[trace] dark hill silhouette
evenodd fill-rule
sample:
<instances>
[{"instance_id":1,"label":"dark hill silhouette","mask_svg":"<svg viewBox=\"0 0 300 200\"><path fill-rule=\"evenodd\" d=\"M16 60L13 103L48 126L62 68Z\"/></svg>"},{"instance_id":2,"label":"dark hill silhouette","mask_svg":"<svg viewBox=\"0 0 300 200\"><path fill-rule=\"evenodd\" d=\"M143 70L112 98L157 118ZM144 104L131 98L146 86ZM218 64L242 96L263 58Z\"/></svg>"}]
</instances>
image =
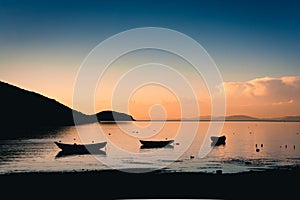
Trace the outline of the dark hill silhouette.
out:
<instances>
[{"instance_id":1,"label":"dark hill silhouette","mask_svg":"<svg viewBox=\"0 0 300 200\"><path fill-rule=\"evenodd\" d=\"M230 115L228 116L202 116L197 118L193 118L187 119L185 120L192 120L209 121L225 121L223 120L228 121L256 121L261 119L253 117L252 116L242 115Z\"/></svg>"},{"instance_id":2,"label":"dark hill silhouette","mask_svg":"<svg viewBox=\"0 0 300 200\"><path fill-rule=\"evenodd\" d=\"M112 111L104 111L97 113L95 119L95 115L87 115L72 109L62 104L55 100L31 91L25 90L15 86L0 81L1 111L0 119L1 121L1 128L0 139L7 139L32 136L39 135L61 127L74 125L73 115L76 115L76 124L81 124L92 123L97 121L134 121L133 117L124 113Z\"/></svg>"},{"instance_id":3,"label":"dark hill silhouette","mask_svg":"<svg viewBox=\"0 0 300 200\"><path fill-rule=\"evenodd\" d=\"M299 122L300 120L300 116L287 116L276 118L257 118L245 115L233 115L229 116L226 116L226 121L275 121L273 122L280 121L295 122Z\"/></svg>"},{"instance_id":4,"label":"dark hill silhouette","mask_svg":"<svg viewBox=\"0 0 300 200\"><path fill-rule=\"evenodd\" d=\"M232 116L227 116L226 119L228 121L255 121L259 119L257 118L245 115L230 115Z\"/></svg>"},{"instance_id":5,"label":"dark hill silhouette","mask_svg":"<svg viewBox=\"0 0 300 200\"><path fill-rule=\"evenodd\" d=\"M127 114L114 111L102 111L96 114L98 121L128 121L135 121L135 120L132 116Z\"/></svg>"},{"instance_id":6,"label":"dark hill silhouette","mask_svg":"<svg viewBox=\"0 0 300 200\"><path fill-rule=\"evenodd\" d=\"M74 125L73 116L73 110L66 106L60 103L55 100L41 95L34 92L28 91L6 83L0 82L1 110L1 128L0 139L17 137L21 137L31 135L35 130L39 130L41 129L46 130L51 128L55 128L63 126ZM90 117L84 114L74 110L74 113L79 120L80 118L79 123L86 123L90 122Z\"/></svg>"},{"instance_id":7,"label":"dark hill silhouette","mask_svg":"<svg viewBox=\"0 0 300 200\"><path fill-rule=\"evenodd\" d=\"M278 121L282 121L293 122L299 122L300 120L300 116L284 116L286 117L272 118L268 120Z\"/></svg>"},{"instance_id":8,"label":"dark hill silhouette","mask_svg":"<svg viewBox=\"0 0 300 200\"><path fill-rule=\"evenodd\" d=\"M185 118L182 120L193 121L234 121L257 121L274 122L300 122L300 116L287 116L272 118L260 118L244 115L230 115L228 116L204 116L192 118ZM181 119L174 119L174 121L179 120ZM169 121L171 121L170 119Z\"/></svg>"}]
</instances>

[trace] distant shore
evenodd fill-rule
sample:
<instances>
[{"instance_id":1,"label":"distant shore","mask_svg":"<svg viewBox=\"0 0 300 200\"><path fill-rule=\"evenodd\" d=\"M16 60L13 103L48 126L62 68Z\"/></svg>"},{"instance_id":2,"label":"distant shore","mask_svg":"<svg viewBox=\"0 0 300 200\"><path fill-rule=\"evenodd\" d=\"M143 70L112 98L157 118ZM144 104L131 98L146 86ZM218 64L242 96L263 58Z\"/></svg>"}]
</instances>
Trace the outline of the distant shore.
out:
<instances>
[{"instance_id":1,"label":"distant shore","mask_svg":"<svg viewBox=\"0 0 300 200\"><path fill-rule=\"evenodd\" d=\"M245 172L233 174L221 174L185 172L165 173L160 171L156 171L148 173L128 173L116 170L91 171L77 172L39 172L17 173L4 174L0 175L2 196L7 194L11 196L22 194L22 198L39 198L41 193L49 197L57 198L60 195L66 195L69 199L76 198L119 199L153 199L157 198L164 199L180 198L185 199L189 198L198 199L278 199L291 199L298 195L298 190L300 174L300 167L292 167L294 168L274 169L264 171L254 172ZM16 190L16 193L9 191Z\"/></svg>"},{"instance_id":2,"label":"distant shore","mask_svg":"<svg viewBox=\"0 0 300 200\"><path fill-rule=\"evenodd\" d=\"M248 120L233 120L227 119L223 120L213 119L212 120L208 119L194 119L196 120L190 119L165 119L167 120L152 119L146 120L147 119L143 120L134 120L137 122L150 122L148 121L157 122L300 122L300 120L276 120L266 119Z\"/></svg>"}]
</instances>

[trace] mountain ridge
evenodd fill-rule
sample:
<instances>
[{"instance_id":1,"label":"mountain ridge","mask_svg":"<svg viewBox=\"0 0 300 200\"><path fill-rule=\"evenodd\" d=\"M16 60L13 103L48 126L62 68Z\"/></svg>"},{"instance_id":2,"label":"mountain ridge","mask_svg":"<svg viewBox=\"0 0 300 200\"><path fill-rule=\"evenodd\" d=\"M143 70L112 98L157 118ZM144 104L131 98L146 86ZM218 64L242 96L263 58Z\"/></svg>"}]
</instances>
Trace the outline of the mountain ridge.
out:
<instances>
[{"instance_id":1,"label":"mountain ridge","mask_svg":"<svg viewBox=\"0 0 300 200\"><path fill-rule=\"evenodd\" d=\"M34 135L34 132L42 132L41 130L46 133L50 130L66 126L75 125L74 118L76 116L76 124L84 124L97 122L104 117L102 111L90 116L70 108L55 100L35 92L23 89L5 82L0 81L1 111L0 117L2 129L3 130L0 134L0 139L6 139L18 137L25 137L30 135ZM106 121L116 121L122 119L122 121L129 120L133 120L133 116L114 111L110 111L114 113L111 118L106 117Z\"/></svg>"}]
</instances>

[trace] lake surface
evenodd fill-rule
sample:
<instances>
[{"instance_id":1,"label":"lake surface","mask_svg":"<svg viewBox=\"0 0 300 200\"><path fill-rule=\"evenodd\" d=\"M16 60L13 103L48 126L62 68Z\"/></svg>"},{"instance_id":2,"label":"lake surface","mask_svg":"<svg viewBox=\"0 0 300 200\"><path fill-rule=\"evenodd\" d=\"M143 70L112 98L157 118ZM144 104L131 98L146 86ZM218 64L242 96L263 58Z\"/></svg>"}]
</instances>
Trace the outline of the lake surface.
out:
<instances>
[{"instance_id":1,"label":"lake surface","mask_svg":"<svg viewBox=\"0 0 300 200\"><path fill-rule=\"evenodd\" d=\"M112 123L97 123L78 126L72 126L50 131L46 134L35 138L28 138L13 140L6 140L0 141L0 173L48 171L81 171L111 169L116 169L133 172L145 172L157 169L162 169L166 171L185 172L203 172L214 173L219 169L226 173L234 173L255 170L262 170L280 167L300 166L300 122L227 122L223 124L219 122L132 122L116 124ZM93 155L89 154L81 155L59 156L60 149L53 143L56 141L71 143L87 143L107 141L107 145L100 154ZM170 146L157 149L141 149L140 139L150 139L157 140L174 139L174 143ZM211 146L209 137L213 135L226 135L226 145ZM207 132L209 128L216 133ZM217 132L217 127L223 128Z\"/></svg>"}]
</instances>

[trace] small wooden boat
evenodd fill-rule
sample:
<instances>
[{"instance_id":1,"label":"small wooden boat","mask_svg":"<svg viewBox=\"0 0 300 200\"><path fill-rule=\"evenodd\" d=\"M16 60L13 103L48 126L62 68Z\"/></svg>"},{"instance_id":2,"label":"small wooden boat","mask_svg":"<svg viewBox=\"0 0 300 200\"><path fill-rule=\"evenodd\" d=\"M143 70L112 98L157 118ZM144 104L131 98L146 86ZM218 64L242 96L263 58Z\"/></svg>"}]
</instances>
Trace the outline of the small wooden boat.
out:
<instances>
[{"instance_id":1,"label":"small wooden boat","mask_svg":"<svg viewBox=\"0 0 300 200\"><path fill-rule=\"evenodd\" d=\"M225 143L226 139L226 135L225 137L224 135L219 137L217 136L211 136L211 140L212 140L211 146L214 146L225 145L226 141Z\"/></svg>"},{"instance_id":2,"label":"small wooden boat","mask_svg":"<svg viewBox=\"0 0 300 200\"><path fill-rule=\"evenodd\" d=\"M106 146L107 142L98 143L84 144L79 144L73 143L75 144L69 144L58 142L54 142L60 149L66 153L70 153L79 154L87 153L98 152L99 150L100 149Z\"/></svg>"},{"instance_id":3,"label":"small wooden boat","mask_svg":"<svg viewBox=\"0 0 300 200\"><path fill-rule=\"evenodd\" d=\"M140 140L141 145L142 144L141 148L159 148L164 147L168 145L169 145L174 142L174 140L170 140L154 141L144 140Z\"/></svg>"}]
</instances>

